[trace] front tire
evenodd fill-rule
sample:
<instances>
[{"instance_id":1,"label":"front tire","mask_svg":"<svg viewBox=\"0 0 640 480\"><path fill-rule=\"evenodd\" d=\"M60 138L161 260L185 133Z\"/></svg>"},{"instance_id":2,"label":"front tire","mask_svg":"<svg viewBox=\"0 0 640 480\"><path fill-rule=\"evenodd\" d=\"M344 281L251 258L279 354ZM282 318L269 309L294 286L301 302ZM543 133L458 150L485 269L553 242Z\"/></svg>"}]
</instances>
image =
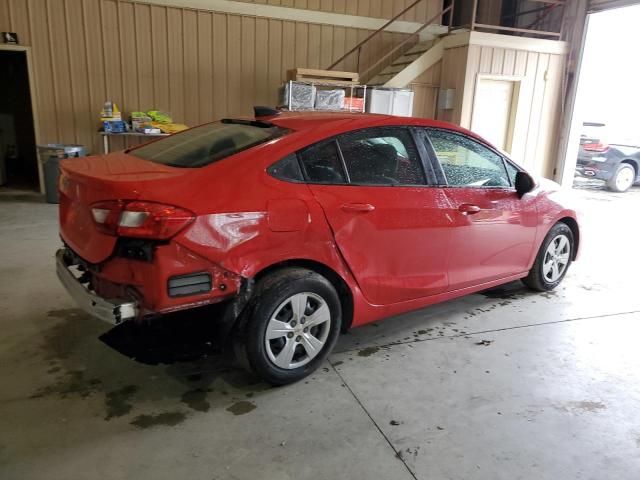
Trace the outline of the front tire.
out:
<instances>
[{"instance_id":1,"label":"front tire","mask_svg":"<svg viewBox=\"0 0 640 480\"><path fill-rule=\"evenodd\" d=\"M573 258L575 246L573 232L565 223L557 223L551 229L545 238L540 248L533 266L527 277L522 280L525 285L534 290L543 292L552 290L560 284L567 272Z\"/></svg>"},{"instance_id":2,"label":"front tire","mask_svg":"<svg viewBox=\"0 0 640 480\"><path fill-rule=\"evenodd\" d=\"M634 167L627 163L621 163L617 168L612 177L606 183L607 188L612 191L622 193L627 191L635 182L637 174Z\"/></svg>"},{"instance_id":3,"label":"front tire","mask_svg":"<svg viewBox=\"0 0 640 480\"><path fill-rule=\"evenodd\" d=\"M270 275L259 281L252 299L247 309L248 318L239 344L249 369L266 381L274 385L283 385L295 382L309 375L319 367L326 358L335 344L340 330L342 314L339 298L333 285L324 277L312 271L300 268L286 268Z\"/></svg>"}]
</instances>

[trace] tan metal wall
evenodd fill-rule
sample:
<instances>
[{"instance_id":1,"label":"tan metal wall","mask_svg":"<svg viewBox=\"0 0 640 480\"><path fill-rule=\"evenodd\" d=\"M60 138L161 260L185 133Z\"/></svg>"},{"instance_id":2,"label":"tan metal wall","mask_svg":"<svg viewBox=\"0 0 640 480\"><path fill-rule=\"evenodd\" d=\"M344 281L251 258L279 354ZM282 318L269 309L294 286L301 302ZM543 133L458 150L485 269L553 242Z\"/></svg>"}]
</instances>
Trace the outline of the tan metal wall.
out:
<instances>
[{"instance_id":1,"label":"tan metal wall","mask_svg":"<svg viewBox=\"0 0 640 480\"><path fill-rule=\"evenodd\" d=\"M456 93L455 96L455 105L453 109L447 110L438 110L438 119L458 124L461 122L462 106L463 95L465 87L466 77L466 66L469 46L463 46L444 50L442 62L441 85L441 89L454 89Z\"/></svg>"},{"instance_id":2,"label":"tan metal wall","mask_svg":"<svg viewBox=\"0 0 640 480\"><path fill-rule=\"evenodd\" d=\"M22 44L31 46L40 143L53 142L80 143L88 146L95 152L100 151L100 139L96 133L98 113L106 99L114 100L125 112L155 108L169 111L176 122L194 125L227 116L249 114L255 104L276 105L277 91L288 69L296 67L324 68L371 32L365 30L251 17L153 5L125 0L0 0L0 31L16 31ZM360 68L404 38L402 34L385 33L363 55ZM353 70L355 66L353 58L338 68Z\"/></svg>"},{"instance_id":3,"label":"tan metal wall","mask_svg":"<svg viewBox=\"0 0 640 480\"><path fill-rule=\"evenodd\" d=\"M478 75L489 75L518 81L520 86L514 129L512 156L515 160L531 170L548 178L553 178L557 145L557 133L561 108L561 90L564 56L555 54L478 45L474 44L445 50L443 59L441 88L452 88L456 90L454 110L438 111L438 118L458 124L466 128L470 127L473 110L475 87Z\"/></svg>"},{"instance_id":4,"label":"tan metal wall","mask_svg":"<svg viewBox=\"0 0 640 480\"><path fill-rule=\"evenodd\" d=\"M416 0L239 0L245 2L266 4L329 12L388 19L392 18ZM425 22L442 10L442 2L438 0L424 0L401 17L402 20L420 22Z\"/></svg>"},{"instance_id":5,"label":"tan metal wall","mask_svg":"<svg viewBox=\"0 0 640 480\"><path fill-rule=\"evenodd\" d=\"M486 74L508 76L519 80L520 88L515 121L512 156L524 166L548 178L553 178L556 154L558 125L561 108L561 87L564 56L545 53L472 45L469 48L469 57L467 65L467 74ZM473 97L471 93L465 97L462 114L461 125L470 126L473 107ZM475 81L468 83L468 88L475 88Z\"/></svg>"},{"instance_id":6,"label":"tan metal wall","mask_svg":"<svg viewBox=\"0 0 640 480\"><path fill-rule=\"evenodd\" d=\"M442 61L440 61L426 71L414 80L409 86L414 92L414 99L413 116L423 118L428 118L435 119L437 115L437 99L441 78L441 73Z\"/></svg>"}]
</instances>

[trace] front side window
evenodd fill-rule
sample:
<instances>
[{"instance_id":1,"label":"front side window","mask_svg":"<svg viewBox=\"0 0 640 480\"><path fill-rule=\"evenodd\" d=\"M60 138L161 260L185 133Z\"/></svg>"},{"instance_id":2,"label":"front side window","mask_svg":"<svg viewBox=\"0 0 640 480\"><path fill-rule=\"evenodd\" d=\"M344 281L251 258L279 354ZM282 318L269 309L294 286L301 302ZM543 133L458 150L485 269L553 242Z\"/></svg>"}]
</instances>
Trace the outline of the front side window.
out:
<instances>
[{"instance_id":1,"label":"front side window","mask_svg":"<svg viewBox=\"0 0 640 480\"><path fill-rule=\"evenodd\" d=\"M505 162L505 164L507 171L508 176L512 186L515 186L516 176L519 170L513 165L509 162Z\"/></svg>"},{"instance_id":2,"label":"front side window","mask_svg":"<svg viewBox=\"0 0 640 480\"><path fill-rule=\"evenodd\" d=\"M426 182L419 155L408 130L401 128L381 128L364 130L346 134L339 137L338 141L351 184L368 185L424 185Z\"/></svg>"},{"instance_id":3,"label":"front side window","mask_svg":"<svg viewBox=\"0 0 640 480\"><path fill-rule=\"evenodd\" d=\"M242 123L228 122L223 121L202 125L130 150L130 154L146 160L171 166L193 168L205 166L257 145L261 144L284 135L287 130L274 126L255 126L246 122Z\"/></svg>"},{"instance_id":4,"label":"front side window","mask_svg":"<svg viewBox=\"0 0 640 480\"><path fill-rule=\"evenodd\" d=\"M438 160L445 174L449 186L482 187L510 187L512 183L507 172L503 158L486 147L466 136L442 130L428 130L428 135Z\"/></svg>"}]
</instances>

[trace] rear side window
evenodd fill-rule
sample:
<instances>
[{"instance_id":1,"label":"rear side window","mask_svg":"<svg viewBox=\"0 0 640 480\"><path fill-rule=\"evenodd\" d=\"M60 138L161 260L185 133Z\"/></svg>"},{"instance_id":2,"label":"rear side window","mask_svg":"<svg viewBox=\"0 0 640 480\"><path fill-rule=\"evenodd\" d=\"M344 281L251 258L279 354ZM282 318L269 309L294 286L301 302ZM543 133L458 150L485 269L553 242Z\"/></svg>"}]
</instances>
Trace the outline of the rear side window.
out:
<instances>
[{"instance_id":1,"label":"rear side window","mask_svg":"<svg viewBox=\"0 0 640 480\"><path fill-rule=\"evenodd\" d=\"M281 180L297 182L303 181L303 177L295 154L291 154L269 167L268 171L270 175Z\"/></svg>"},{"instance_id":2,"label":"rear side window","mask_svg":"<svg viewBox=\"0 0 640 480\"><path fill-rule=\"evenodd\" d=\"M418 152L408 130L401 128L386 128L382 129L369 129L347 134L341 136L338 141L351 183L363 185L424 185L426 181Z\"/></svg>"},{"instance_id":3,"label":"rear side window","mask_svg":"<svg viewBox=\"0 0 640 480\"><path fill-rule=\"evenodd\" d=\"M150 161L171 166L192 168L205 166L257 145L264 143L285 134L287 130L274 126L255 126L248 123L235 123L215 122L190 129L131 150L129 153L140 158Z\"/></svg>"},{"instance_id":4,"label":"rear side window","mask_svg":"<svg viewBox=\"0 0 640 480\"><path fill-rule=\"evenodd\" d=\"M335 140L319 144L303 151L300 155L301 162L307 180L312 183L333 184L346 184L346 179Z\"/></svg>"}]
</instances>

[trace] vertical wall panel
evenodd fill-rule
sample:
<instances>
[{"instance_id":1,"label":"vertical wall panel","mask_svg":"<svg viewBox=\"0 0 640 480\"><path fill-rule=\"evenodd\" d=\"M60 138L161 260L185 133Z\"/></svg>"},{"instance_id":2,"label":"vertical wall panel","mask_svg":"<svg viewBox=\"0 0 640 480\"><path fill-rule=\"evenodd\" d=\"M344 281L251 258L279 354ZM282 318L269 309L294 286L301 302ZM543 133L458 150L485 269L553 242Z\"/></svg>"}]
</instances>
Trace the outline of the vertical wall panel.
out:
<instances>
[{"instance_id":1,"label":"vertical wall panel","mask_svg":"<svg viewBox=\"0 0 640 480\"><path fill-rule=\"evenodd\" d=\"M22 44L31 44L31 34L28 15L28 2L24 0L3 0L2 3L6 3L5 12L0 4L0 23L10 22L12 31L20 32L19 39ZM2 15L6 15L5 20L1 19ZM4 27L1 31L7 31ZM9 26L7 23L7 30Z\"/></svg>"},{"instance_id":2,"label":"vertical wall panel","mask_svg":"<svg viewBox=\"0 0 640 480\"><path fill-rule=\"evenodd\" d=\"M71 84L69 54L69 46L66 35L66 28L59 28L65 24L65 10L63 1L47 0L46 9L49 20L48 26L49 36L49 46L52 57L53 75L53 91L56 107L56 118L58 133L62 138L68 138L70 142L75 142L76 138L75 131L75 119L73 110Z\"/></svg>"},{"instance_id":3,"label":"vertical wall panel","mask_svg":"<svg viewBox=\"0 0 640 480\"><path fill-rule=\"evenodd\" d=\"M134 6L135 32L135 54L138 76L138 110L145 111L155 107L154 101L155 81L152 52L152 38L151 9L150 5L136 4Z\"/></svg>"},{"instance_id":4,"label":"vertical wall panel","mask_svg":"<svg viewBox=\"0 0 640 480\"><path fill-rule=\"evenodd\" d=\"M81 2L84 28L84 36L83 41L86 47L85 51L86 57L87 70L86 75L88 84L89 102L85 107L87 111L86 123L87 127L96 125L97 116L106 98L104 68L104 60L102 40L102 36L96 33L102 31L100 8L99 0L86 0ZM99 151L100 146L100 139L93 130L85 127L84 131L91 135L92 141L86 144L91 151Z\"/></svg>"},{"instance_id":5,"label":"vertical wall panel","mask_svg":"<svg viewBox=\"0 0 640 480\"><path fill-rule=\"evenodd\" d=\"M169 80L168 38L167 35L168 30L167 19L167 11L166 7L151 6L151 57L153 72L153 108L157 108L161 110L166 110L170 109Z\"/></svg>"},{"instance_id":6,"label":"vertical wall panel","mask_svg":"<svg viewBox=\"0 0 640 480\"><path fill-rule=\"evenodd\" d=\"M204 123L214 119L213 112L213 62L212 25L213 21L212 14L205 12L198 12L197 25L197 51L198 73L198 90L199 94L198 103L198 123Z\"/></svg>"},{"instance_id":7,"label":"vertical wall panel","mask_svg":"<svg viewBox=\"0 0 640 480\"><path fill-rule=\"evenodd\" d=\"M309 24L308 27L308 41L307 48L308 46L307 60L306 64L297 66L312 68L325 68L329 66L328 64L323 66L320 65L320 50L321 46L320 41L320 35L321 31L319 25Z\"/></svg>"},{"instance_id":8,"label":"vertical wall panel","mask_svg":"<svg viewBox=\"0 0 640 480\"><path fill-rule=\"evenodd\" d=\"M184 110L183 122L189 125L196 125L200 123L199 112L200 97L199 78L197 12L193 10L184 9L182 18L183 22L183 60Z\"/></svg>"},{"instance_id":9,"label":"vertical wall panel","mask_svg":"<svg viewBox=\"0 0 640 480\"><path fill-rule=\"evenodd\" d=\"M563 68L563 58L559 55L550 55L547 74L545 76L546 86L541 120L540 133L538 141L541 146L538 150L538 156L540 160L538 171L548 178L554 178L555 174L555 162L557 154L557 147L556 134L560 120L561 111Z\"/></svg>"},{"instance_id":10,"label":"vertical wall panel","mask_svg":"<svg viewBox=\"0 0 640 480\"><path fill-rule=\"evenodd\" d=\"M282 66L283 80L286 79L286 72L291 69L296 67L296 52L297 48L295 44L296 40L296 25L294 22L282 21Z\"/></svg>"},{"instance_id":11,"label":"vertical wall panel","mask_svg":"<svg viewBox=\"0 0 640 480\"><path fill-rule=\"evenodd\" d=\"M0 25L1 31L10 31L11 27L10 3L10 0L0 0Z\"/></svg>"},{"instance_id":12,"label":"vertical wall panel","mask_svg":"<svg viewBox=\"0 0 640 480\"><path fill-rule=\"evenodd\" d=\"M58 138L55 122L55 106L51 92L51 61L49 51L46 47L48 40L47 24L48 20L46 14L30 16L29 25L32 33L31 38L33 44L42 46L45 48L32 49L32 70L35 78L31 79L35 86L37 95L36 102L37 117L41 139L53 139ZM42 0L29 0L29 11L33 11L33 8L40 8ZM7 17L0 15L0 23L7 20L7 24L1 28L11 29ZM0 0L0 8L9 4L6 0Z\"/></svg>"},{"instance_id":13,"label":"vertical wall panel","mask_svg":"<svg viewBox=\"0 0 640 480\"><path fill-rule=\"evenodd\" d=\"M241 63L242 56L241 43L241 18L237 16L227 15L227 33L228 37L227 50L227 78L228 100L228 109L229 115L234 116L242 113L242 99L243 95L241 81L242 76Z\"/></svg>"},{"instance_id":14,"label":"vertical wall panel","mask_svg":"<svg viewBox=\"0 0 640 480\"><path fill-rule=\"evenodd\" d=\"M178 121L184 121L185 117L184 80L184 49L183 44L184 40L183 31L182 10L175 8L167 8L167 15L168 64L169 78L169 100L168 109L172 116Z\"/></svg>"},{"instance_id":15,"label":"vertical wall panel","mask_svg":"<svg viewBox=\"0 0 640 480\"><path fill-rule=\"evenodd\" d=\"M515 75L515 69L516 51L511 49L506 49L504 52L503 66L502 70L502 74L507 75Z\"/></svg>"},{"instance_id":16,"label":"vertical wall panel","mask_svg":"<svg viewBox=\"0 0 640 480\"><path fill-rule=\"evenodd\" d=\"M266 105L277 105L280 101L277 88L273 88L279 84L285 79L283 63L283 22L279 20L268 20L268 48L266 56L267 60L268 78L266 84L267 96Z\"/></svg>"},{"instance_id":17,"label":"vertical wall panel","mask_svg":"<svg viewBox=\"0 0 640 480\"><path fill-rule=\"evenodd\" d=\"M505 50L501 48L494 48L493 51L491 67L491 73L496 74L502 74L504 63Z\"/></svg>"},{"instance_id":18,"label":"vertical wall panel","mask_svg":"<svg viewBox=\"0 0 640 480\"><path fill-rule=\"evenodd\" d=\"M213 81L214 95L213 93L214 106L213 113L215 118L221 118L228 115L229 109L228 86L228 78L227 74L228 68L227 20L226 15L222 14L213 14L213 63L214 67L213 74Z\"/></svg>"},{"instance_id":19,"label":"vertical wall panel","mask_svg":"<svg viewBox=\"0 0 640 480\"><path fill-rule=\"evenodd\" d=\"M538 155L538 151L541 146L538 141L540 129L545 92L545 75L548 65L550 56L547 54L538 54L535 69L535 73L533 74L534 82L533 94L531 98L531 110L529 120L529 126L527 131L525 156L523 161L525 165L539 172L541 160ZM529 68L527 73L529 76Z\"/></svg>"},{"instance_id":20,"label":"vertical wall panel","mask_svg":"<svg viewBox=\"0 0 640 480\"><path fill-rule=\"evenodd\" d=\"M133 4L124 2L118 2L117 4L121 62L122 68L123 94L121 107L139 105L138 88L138 67L136 55L134 12L134 8Z\"/></svg>"},{"instance_id":21,"label":"vertical wall panel","mask_svg":"<svg viewBox=\"0 0 640 480\"><path fill-rule=\"evenodd\" d=\"M332 27L333 35L333 48L332 57L329 64L331 64L338 59L341 53L347 51L345 47L346 43L345 28L341 27ZM345 64L342 60L335 68L336 70L343 71L345 70Z\"/></svg>"},{"instance_id":22,"label":"vertical wall panel","mask_svg":"<svg viewBox=\"0 0 640 480\"><path fill-rule=\"evenodd\" d=\"M89 89L92 80L87 74L88 70L85 38L82 0L65 0L65 28L69 50L69 67L72 111L74 118L74 126L75 142L84 145L92 145L94 133L82 128L77 128L78 125L86 124L90 125L95 122L96 115L92 116L88 107L91 103Z\"/></svg>"},{"instance_id":23,"label":"vertical wall panel","mask_svg":"<svg viewBox=\"0 0 640 480\"><path fill-rule=\"evenodd\" d=\"M242 39L241 44L241 70L240 83L241 87L240 96L241 100L239 109L235 114L245 114L250 113L254 102L256 88L255 81L255 68L256 60L255 55L256 19L251 17L241 17L241 24ZM246 92L252 92L251 96L247 95Z\"/></svg>"},{"instance_id":24,"label":"vertical wall panel","mask_svg":"<svg viewBox=\"0 0 640 480\"><path fill-rule=\"evenodd\" d=\"M271 59L269 56L269 20L261 18L255 18L255 50L254 75L255 95L253 104L265 105L270 103L269 80L269 62L272 60L278 64L277 58Z\"/></svg>"}]
</instances>

